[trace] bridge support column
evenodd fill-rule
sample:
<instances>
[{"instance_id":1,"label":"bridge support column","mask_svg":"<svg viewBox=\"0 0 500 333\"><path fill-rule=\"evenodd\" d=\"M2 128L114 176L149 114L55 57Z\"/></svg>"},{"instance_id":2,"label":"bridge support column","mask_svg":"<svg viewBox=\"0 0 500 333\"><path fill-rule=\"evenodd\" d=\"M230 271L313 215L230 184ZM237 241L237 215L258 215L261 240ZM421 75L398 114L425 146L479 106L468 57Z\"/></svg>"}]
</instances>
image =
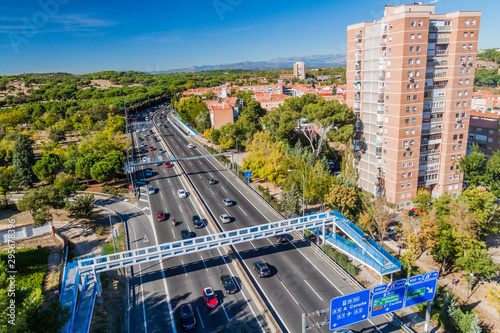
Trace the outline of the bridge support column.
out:
<instances>
[{"instance_id":1,"label":"bridge support column","mask_svg":"<svg viewBox=\"0 0 500 333\"><path fill-rule=\"evenodd\" d=\"M97 303L101 303L103 302L102 297L102 286L100 280L100 273L96 273L94 269L94 276L96 287L96 299Z\"/></svg>"}]
</instances>

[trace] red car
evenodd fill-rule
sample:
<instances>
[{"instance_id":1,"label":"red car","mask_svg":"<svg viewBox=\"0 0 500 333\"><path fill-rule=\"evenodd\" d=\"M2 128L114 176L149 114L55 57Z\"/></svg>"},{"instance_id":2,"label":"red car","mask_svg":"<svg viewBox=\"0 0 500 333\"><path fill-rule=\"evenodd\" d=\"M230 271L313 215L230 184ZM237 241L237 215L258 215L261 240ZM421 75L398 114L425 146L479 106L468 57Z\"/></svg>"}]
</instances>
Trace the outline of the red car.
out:
<instances>
[{"instance_id":1,"label":"red car","mask_svg":"<svg viewBox=\"0 0 500 333\"><path fill-rule=\"evenodd\" d=\"M202 292L203 298L208 309L209 308L215 308L218 304L218 300L216 295L211 287L206 287Z\"/></svg>"},{"instance_id":2,"label":"red car","mask_svg":"<svg viewBox=\"0 0 500 333\"><path fill-rule=\"evenodd\" d=\"M154 149L154 147L150 146L149 149L151 151L155 150Z\"/></svg>"},{"instance_id":3,"label":"red car","mask_svg":"<svg viewBox=\"0 0 500 333\"><path fill-rule=\"evenodd\" d=\"M157 214L157 220L160 221L164 221L165 219L165 215L163 211L158 211Z\"/></svg>"},{"instance_id":4,"label":"red car","mask_svg":"<svg viewBox=\"0 0 500 333\"><path fill-rule=\"evenodd\" d=\"M170 168L173 166L170 162L166 162L165 165L165 167Z\"/></svg>"},{"instance_id":5,"label":"red car","mask_svg":"<svg viewBox=\"0 0 500 333\"><path fill-rule=\"evenodd\" d=\"M418 208L412 208L409 214L409 216L416 216L418 215L423 216L427 215L427 213Z\"/></svg>"}]
</instances>

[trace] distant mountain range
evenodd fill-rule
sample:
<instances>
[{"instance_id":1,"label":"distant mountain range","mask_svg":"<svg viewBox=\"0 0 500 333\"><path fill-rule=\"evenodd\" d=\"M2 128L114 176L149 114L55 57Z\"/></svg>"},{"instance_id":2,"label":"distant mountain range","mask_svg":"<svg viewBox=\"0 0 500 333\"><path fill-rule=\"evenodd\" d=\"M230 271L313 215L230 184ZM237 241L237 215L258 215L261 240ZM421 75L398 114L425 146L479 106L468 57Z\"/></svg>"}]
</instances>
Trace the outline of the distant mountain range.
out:
<instances>
[{"instance_id":1,"label":"distant mountain range","mask_svg":"<svg viewBox=\"0 0 500 333\"><path fill-rule=\"evenodd\" d=\"M193 72L207 70L232 69L282 69L280 68L293 69L293 64L297 61L304 61L306 68L330 67L345 66L346 62L346 58L345 54L329 54L327 55L310 55L298 57L280 57L263 61L250 61L235 63L212 65L193 66L185 68L174 69L158 72L159 73L189 72Z\"/></svg>"}]
</instances>

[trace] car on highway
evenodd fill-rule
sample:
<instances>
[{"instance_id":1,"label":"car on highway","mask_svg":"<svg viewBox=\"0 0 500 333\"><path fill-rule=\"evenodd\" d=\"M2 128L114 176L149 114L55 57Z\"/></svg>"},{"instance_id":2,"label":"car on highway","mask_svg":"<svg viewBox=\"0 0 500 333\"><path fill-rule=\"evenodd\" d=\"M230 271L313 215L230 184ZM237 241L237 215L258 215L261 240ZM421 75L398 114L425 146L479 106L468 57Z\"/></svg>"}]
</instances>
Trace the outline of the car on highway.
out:
<instances>
[{"instance_id":1,"label":"car on highway","mask_svg":"<svg viewBox=\"0 0 500 333\"><path fill-rule=\"evenodd\" d=\"M177 195L178 193L179 198L185 198L187 197L187 193L182 189L178 189L180 190L177 190Z\"/></svg>"},{"instance_id":2,"label":"car on highway","mask_svg":"<svg viewBox=\"0 0 500 333\"><path fill-rule=\"evenodd\" d=\"M269 276L270 274L270 270L266 262L258 261L253 263L253 267L255 271L257 271L260 278Z\"/></svg>"},{"instance_id":3,"label":"car on highway","mask_svg":"<svg viewBox=\"0 0 500 333\"><path fill-rule=\"evenodd\" d=\"M164 221L165 219L165 215L163 211L158 211L157 214L157 220L160 221Z\"/></svg>"},{"instance_id":4,"label":"car on highway","mask_svg":"<svg viewBox=\"0 0 500 333\"><path fill-rule=\"evenodd\" d=\"M276 243L281 244L288 243L288 235L284 234L279 234L274 236Z\"/></svg>"},{"instance_id":5,"label":"car on highway","mask_svg":"<svg viewBox=\"0 0 500 333\"><path fill-rule=\"evenodd\" d=\"M203 289L202 294L204 300L207 307L208 308L214 308L218 305L218 301L217 297L215 293L211 287L206 287L208 288Z\"/></svg>"},{"instance_id":6,"label":"car on highway","mask_svg":"<svg viewBox=\"0 0 500 333\"><path fill-rule=\"evenodd\" d=\"M148 193L151 194L155 194L155 188L151 185L149 185L148 188Z\"/></svg>"},{"instance_id":7,"label":"car on highway","mask_svg":"<svg viewBox=\"0 0 500 333\"><path fill-rule=\"evenodd\" d=\"M181 238L183 239L187 239L191 238L191 236L189 230L185 229L182 229L181 232Z\"/></svg>"},{"instance_id":8,"label":"car on highway","mask_svg":"<svg viewBox=\"0 0 500 333\"><path fill-rule=\"evenodd\" d=\"M154 149L153 145L152 147L151 145L149 148L150 151L153 151Z\"/></svg>"},{"instance_id":9,"label":"car on highway","mask_svg":"<svg viewBox=\"0 0 500 333\"><path fill-rule=\"evenodd\" d=\"M203 228L205 225L204 221L197 215L194 215L192 218L193 226L194 224L195 228L200 229L198 228Z\"/></svg>"},{"instance_id":10,"label":"car on highway","mask_svg":"<svg viewBox=\"0 0 500 333\"><path fill-rule=\"evenodd\" d=\"M146 132L145 134L144 132L144 137L148 137L149 135L150 134Z\"/></svg>"},{"instance_id":11,"label":"car on highway","mask_svg":"<svg viewBox=\"0 0 500 333\"><path fill-rule=\"evenodd\" d=\"M208 178L208 180L207 180L209 185L211 185L215 184L215 179L213 178Z\"/></svg>"},{"instance_id":12,"label":"car on highway","mask_svg":"<svg viewBox=\"0 0 500 333\"><path fill-rule=\"evenodd\" d=\"M143 147L145 147L145 143L143 142L142 141L140 145L141 149Z\"/></svg>"},{"instance_id":13,"label":"car on highway","mask_svg":"<svg viewBox=\"0 0 500 333\"><path fill-rule=\"evenodd\" d=\"M150 169L146 169L145 171L145 175L146 177L150 177L154 174L152 174L152 170Z\"/></svg>"},{"instance_id":14,"label":"car on highway","mask_svg":"<svg viewBox=\"0 0 500 333\"><path fill-rule=\"evenodd\" d=\"M219 219L220 219L222 223L230 223L231 221L231 219L229 215L227 214L221 214L220 216L219 214Z\"/></svg>"},{"instance_id":15,"label":"car on highway","mask_svg":"<svg viewBox=\"0 0 500 333\"><path fill-rule=\"evenodd\" d=\"M140 131L140 129L137 129L136 132L139 133Z\"/></svg>"},{"instance_id":16,"label":"car on highway","mask_svg":"<svg viewBox=\"0 0 500 333\"><path fill-rule=\"evenodd\" d=\"M144 139L145 138L139 137L139 141L143 141Z\"/></svg>"},{"instance_id":17,"label":"car on highway","mask_svg":"<svg viewBox=\"0 0 500 333\"><path fill-rule=\"evenodd\" d=\"M182 325L185 330L189 330L195 328L196 322L195 316L194 313L193 308L190 303L185 303L180 306L180 315L182 323Z\"/></svg>"},{"instance_id":18,"label":"car on highway","mask_svg":"<svg viewBox=\"0 0 500 333\"><path fill-rule=\"evenodd\" d=\"M168 162L166 162L165 165L166 168L170 168L173 167L172 163Z\"/></svg>"},{"instance_id":19,"label":"car on highway","mask_svg":"<svg viewBox=\"0 0 500 333\"><path fill-rule=\"evenodd\" d=\"M227 207L233 205L233 203L231 199L227 198L223 199L222 201L224 205L225 206Z\"/></svg>"},{"instance_id":20,"label":"car on highway","mask_svg":"<svg viewBox=\"0 0 500 333\"><path fill-rule=\"evenodd\" d=\"M164 152L163 148L160 148L158 149L159 153L164 153L165 151Z\"/></svg>"},{"instance_id":21,"label":"car on highway","mask_svg":"<svg viewBox=\"0 0 500 333\"><path fill-rule=\"evenodd\" d=\"M196 147L192 144L190 143L186 146L191 149Z\"/></svg>"},{"instance_id":22,"label":"car on highway","mask_svg":"<svg viewBox=\"0 0 500 333\"><path fill-rule=\"evenodd\" d=\"M225 274L220 277L221 283L223 286L227 294L232 294L236 293L238 289L237 288L231 276Z\"/></svg>"}]
</instances>

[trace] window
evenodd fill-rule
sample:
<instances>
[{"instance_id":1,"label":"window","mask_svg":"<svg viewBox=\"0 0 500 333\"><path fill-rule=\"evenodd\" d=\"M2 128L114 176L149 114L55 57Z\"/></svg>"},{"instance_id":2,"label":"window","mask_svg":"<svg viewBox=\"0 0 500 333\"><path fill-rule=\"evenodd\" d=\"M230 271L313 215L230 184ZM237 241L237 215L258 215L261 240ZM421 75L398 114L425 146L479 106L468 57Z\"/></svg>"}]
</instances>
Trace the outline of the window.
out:
<instances>
[{"instance_id":1,"label":"window","mask_svg":"<svg viewBox=\"0 0 500 333\"><path fill-rule=\"evenodd\" d=\"M453 176L449 176L449 181L453 180Z\"/></svg>"},{"instance_id":2,"label":"window","mask_svg":"<svg viewBox=\"0 0 500 333\"><path fill-rule=\"evenodd\" d=\"M409 95L408 94L406 100L409 101L411 100L411 96Z\"/></svg>"},{"instance_id":3,"label":"window","mask_svg":"<svg viewBox=\"0 0 500 333\"><path fill-rule=\"evenodd\" d=\"M472 57L470 56L468 56L467 59L468 62L471 62L472 61Z\"/></svg>"},{"instance_id":4,"label":"window","mask_svg":"<svg viewBox=\"0 0 500 333\"><path fill-rule=\"evenodd\" d=\"M417 26L416 25L416 21L411 21L411 27Z\"/></svg>"},{"instance_id":5,"label":"window","mask_svg":"<svg viewBox=\"0 0 500 333\"><path fill-rule=\"evenodd\" d=\"M413 59L409 59L408 64L411 65L413 64Z\"/></svg>"},{"instance_id":6,"label":"window","mask_svg":"<svg viewBox=\"0 0 500 333\"><path fill-rule=\"evenodd\" d=\"M454 166L452 166L454 165L450 166L450 171L453 171L454 170Z\"/></svg>"},{"instance_id":7,"label":"window","mask_svg":"<svg viewBox=\"0 0 500 333\"><path fill-rule=\"evenodd\" d=\"M389 111L389 107L387 105L385 108L386 113L387 112Z\"/></svg>"},{"instance_id":8,"label":"window","mask_svg":"<svg viewBox=\"0 0 500 333\"><path fill-rule=\"evenodd\" d=\"M458 124L455 124L454 127L456 129L458 129L459 125L458 127Z\"/></svg>"},{"instance_id":9,"label":"window","mask_svg":"<svg viewBox=\"0 0 500 333\"><path fill-rule=\"evenodd\" d=\"M471 25L475 25L476 24L476 20L471 20Z\"/></svg>"},{"instance_id":10,"label":"window","mask_svg":"<svg viewBox=\"0 0 500 333\"><path fill-rule=\"evenodd\" d=\"M423 21L418 21L418 26L423 26Z\"/></svg>"},{"instance_id":11,"label":"window","mask_svg":"<svg viewBox=\"0 0 500 333\"><path fill-rule=\"evenodd\" d=\"M401 189L404 189L405 188L405 184L401 184Z\"/></svg>"},{"instance_id":12,"label":"window","mask_svg":"<svg viewBox=\"0 0 500 333\"><path fill-rule=\"evenodd\" d=\"M457 140L458 136L457 135L453 135L453 140ZM452 155L452 157L453 157L453 156Z\"/></svg>"},{"instance_id":13,"label":"window","mask_svg":"<svg viewBox=\"0 0 500 333\"><path fill-rule=\"evenodd\" d=\"M407 193L406 197L409 198L411 197L411 193Z\"/></svg>"},{"instance_id":14,"label":"window","mask_svg":"<svg viewBox=\"0 0 500 333\"><path fill-rule=\"evenodd\" d=\"M409 130L405 130L404 133L404 135L409 135Z\"/></svg>"},{"instance_id":15,"label":"window","mask_svg":"<svg viewBox=\"0 0 500 333\"><path fill-rule=\"evenodd\" d=\"M414 83L414 88L417 89L418 87L418 83Z\"/></svg>"},{"instance_id":16,"label":"window","mask_svg":"<svg viewBox=\"0 0 500 333\"><path fill-rule=\"evenodd\" d=\"M392 42L392 37L391 35L388 39L389 42Z\"/></svg>"},{"instance_id":17,"label":"window","mask_svg":"<svg viewBox=\"0 0 500 333\"><path fill-rule=\"evenodd\" d=\"M417 34L417 39L421 39L422 35L421 37L421 34Z\"/></svg>"},{"instance_id":18,"label":"window","mask_svg":"<svg viewBox=\"0 0 500 333\"><path fill-rule=\"evenodd\" d=\"M412 184L411 183L407 183L407 188L411 188Z\"/></svg>"},{"instance_id":19,"label":"window","mask_svg":"<svg viewBox=\"0 0 500 333\"><path fill-rule=\"evenodd\" d=\"M458 180L459 179L459 175L457 175L459 174L455 175L455 180Z\"/></svg>"},{"instance_id":20,"label":"window","mask_svg":"<svg viewBox=\"0 0 500 333\"><path fill-rule=\"evenodd\" d=\"M466 107L467 106L467 102L463 102L463 106Z\"/></svg>"},{"instance_id":21,"label":"window","mask_svg":"<svg viewBox=\"0 0 500 333\"><path fill-rule=\"evenodd\" d=\"M415 106L413 106L412 109L413 111L417 111L417 107Z\"/></svg>"},{"instance_id":22,"label":"window","mask_svg":"<svg viewBox=\"0 0 500 333\"><path fill-rule=\"evenodd\" d=\"M452 190L453 188L453 187L451 184L449 187L448 185L448 190Z\"/></svg>"},{"instance_id":23,"label":"window","mask_svg":"<svg viewBox=\"0 0 500 333\"><path fill-rule=\"evenodd\" d=\"M465 62L465 56L461 56L461 62Z\"/></svg>"},{"instance_id":24,"label":"window","mask_svg":"<svg viewBox=\"0 0 500 333\"><path fill-rule=\"evenodd\" d=\"M470 73L471 68L469 67L470 68L466 68L466 73Z\"/></svg>"},{"instance_id":25,"label":"window","mask_svg":"<svg viewBox=\"0 0 500 333\"><path fill-rule=\"evenodd\" d=\"M457 102L456 105L458 107L460 107L461 103L459 102Z\"/></svg>"},{"instance_id":26,"label":"window","mask_svg":"<svg viewBox=\"0 0 500 333\"><path fill-rule=\"evenodd\" d=\"M460 134L459 137L459 139L463 139L463 134ZM492 134L492 133L491 132L491 134Z\"/></svg>"},{"instance_id":27,"label":"window","mask_svg":"<svg viewBox=\"0 0 500 333\"><path fill-rule=\"evenodd\" d=\"M469 79L466 79L465 82L465 84L469 84Z\"/></svg>"},{"instance_id":28,"label":"window","mask_svg":"<svg viewBox=\"0 0 500 333\"><path fill-rule=\"evenodd\" d=\"M414 52L414 47L412 46L409 47L409 52Z\"/></svg>"},{"instance_id":29,"label":"window","mask_svg":"<svg viewBox=\"0 0 500 333\"><path fill-rule=\"evenodd\" d=\"M405 124L409 124L409 118L408 118L406 119L405 120Z\"/></svg>"},{"instance_id":30,"label":"window","mask_svg":"<svg viewBox=\"0 0 500 333\"><path fill-rule=\"evenodd\" d=\"M407 77L412 77L412 73L413 74L410 70L407 75L409 76Z\"/></svg>"},{"instance_id":31,"label":"window","mask_svg":"<svg viewBox=\"0 0 500 333\"><path fill-rule=\"evenodd\" d=\"M385 135L386 134L388 133L388 129L386 127L384 130Z\"/></svg>"},{"instance_id":32,"label":"window","mask_svg":"<svg viewBox=\"0 0 500 333\"><path fill-rule=\"evenodd\" d=\"M385 98L387 100L389 100L389 95L386 95Z\"/></svg>"},{"instance_id":33,"label":"window","mask_svg":"<svg viewBox=\"0 0 500 333\"><path fill-rule=\"evenodd\" d=\"M406 112L410 112L410 107L406 107Z\"/></svg>"},{"instance_id":34,"label":"window","mask_svg":"<svg viewBox=\"0 0 500 333\"><path fill-rule=\"evenodd\" d=\"M420 64L420 59L419 58L415 60L416 65L417 64Z\"/></svg>"},{"instance_id":35,"label":"window","mask_svg":"<svg viewBox=\"0 0 500 333\"><path fill-rule=\"evenodd\" d=\"M421 48L421 46L417 46L416 48L416 52L420 52Z\"/></svg>"},{"instance_id":36,"label":"window","mask_svg":"<svg viewBox=\"0 0 500 333\"><path fill-rule=\"evenodd\" d=\"M474 36L474 32L470 32L470 37L473 38Z\"/></svg>"},{"instance_id":37,"label":"window","mask_svg":"<svg viewBox=\"0 0 500 333\"><path fill-rule=\"evenodd\" d=\"M462 47L463 50L466 50L467 45L465 44L463 44Z\"/></svg>"},{"instance_id":38,"label":"window","mask_svg":"<svg viewBox=\"0 0 500 333\"><path fill-rule=\"evenodd\" d=\"M455 186L454 184L454 189L458 189L458 184L456 184Z\"/></svg>"},{"instance_id":39,"label":"window","mask_svg":"<svg viewBox=\"0 0 500 333\"><path fill-rule=\"evenodd\" d=\"M403 173L402 176L402 178L406 178L406 173Z\"/></svg>"},{"instance_id":40,"label":"window","mask_svg":"<svg viewBox=\"0 0 500 333\"><path fill-rule=\"evenodd\" d=\"M386 160L383 160L383 164L386 165Z\"/></svg>"},{"instance_id":41,"label":"window","mask_svg":"<svg viewBox=\"0 0 500 333\"><path fill-rule=\"evenodd\" d=\"M387 72L386 75L387 78L391 77L391 72Z\"/></svg>"},{"instance_id":42,"label":"window","mask_svg":"<svg viewBox=\"0 0 500 333\"><path fill-rule=\"evenodd\" d=\"M412 135L416 134L415 133L415 129L412 129L411 132Z\"/></svg>"},{"instance_id":43,"label":"window","mask_svg":"<svg viewBox=\"0 0 500 333\"><path fill-rule=\"evenodd\" d=\"M414 123L416 123L416 118L412 118L411 122Z\"/></svg>"},{"instance_id":44,"label":"window","mask_svg":"<svg viewBox=\"0 0 500 333\"><path fill-rule=\"evenodd\" d=\"M467 96L468 95L468 91L466 91L468 90L464 91L464 96Z\"/></svg>"},{"instance_id":45,"label":"window","mask_svg":"<svg viewBox=\"0 0 500 333\"><path fill-rule=\"evenodd\" d=\"M393 24L389 24L389 29L392 29L393 28Z\"/></svg>"},{"instance_id":46,"label":"window","mask_svg":"<svg viewBox=\"0 0 500 333\"><path fill-rule=\"evenodd\" d=\"M464 72L464 68L460 68L460 73L463 74Z\"/></svg>"},{"instance_id":47,"label":"window","mask_svg":"<svg viewBox=\"0 0 500 333\"><path fill-rule=\"evenodd\" d=\"M462 85L463 84L463 80L459 80L459 85Z\"/></svg>"},{"instance_id":48,"label":"window","mask_svg":"<svg viewBox=\"0 0 500 333\"><path fill-rule=\"evenodd\" d=\"M405 168L407 167L407 163L402 163L402 167Z\"/></svg>"},{"instance_id":49,"label":"window","mask_svg":"<svg viewBox=\"0 0 500 333\"><path fill-rule=\"evenodd\" d=\"M384 149L383 152L385 154L387 154L387 150Z\"/></svg>"},{"instance_id":50,"label":"window","mask_svg":"<svg viewBox=\"0 0 500 333\"><path fill-rule=\"evenodd\" d=\"M400 197L402 199L406 198L405 197L405 194L401 194Z\"/></svg>"},{"instance_id":51,"label":"window","mask_svg":"<svg viewBox=\"0 0 500 333\"><path fill-rule=\"evenodd\" d=\"M458 96L462 96L462 91L458 91Z\"/></svg>"},{"instance_id":52,"label":"window","mask_svg":"<svg viewBox=\"0 0 500 333\"><path fill-rule=\"evenodd\" d=\"M415 39L415 35L414 34L410 34L410 38L411 40Z\"/></svg>"},{"instance_id":53,"label":"window","mask_svg":"<svg viewBox=\"0 0 500 333\"><path fill-rule=\"evenodd\" d=\"M410 140L410 146L413 146L414 144L414 140Z\"/></svg>"},{"instance_id":54,"label":"window","mask_svg":"<svg viewBox=\"0 0 500 333\"><path fill-rule=\"evenodd\" d=\"M386 88L389 89L390 89L390 84L387 84Z\"/></svg>"},{"instance_id":55,"label":"window","mask_svg":"<svg viewBox=\"0 0 500 333\"><path fill-rule=\"evenodd\" d=\"M417 100L418 99L418 95L413 95L413 100Z\"/></svg>"},{"instance_id":56,"label":"window","mask_svg":"<svg viewBox=\"0 0 500 333\"><path fill-rule=\"evenodd\" d=\"M412 88L412 84L410 83L408 84L407 85L407 89L411 89Z\"/></svg>"},{"instance_id":57,"label":"window","mask_svg":"<svg viewBox=\"0 0 500 333\"><path fill-rule=\"evenodd\" d=\"M472 50L473 46L473 44L469 44L468 49L471 50Z\"/></svg>"},{"instance_id":58,"label":"window","mask_svg":"<svg viewBox=\"0 0 500 333\"><path fill-rule=\"evenodd\" d=\"M412 151L410 151L410 156L413 156L414 154L414 152ZM410 175L411 177L411 174Z\"/></svg>"},{"instance_id":59,"label":"window","mask_svg":"<svg viewBox=\"0 0 500 333\"><path fill-rule=\"evenodd\" d=\"M456 150L456 145L453 145L452 148L452 150Z\"/></svg>"},{"instance_id":60,"label":"window","mask_svg":"<svg viewBox=\"0 0 500 333\"><path fill-rule=\"evenodd\" d=\"M388 117L385 117L384 121L386 122L384 123L388 123Z\"/></svg>"},{"instance_id":61,"label":"window","mask_svg":"<svg viewBox=\"0 0 500 333\"><path fill-rule=\"evenodd\" d=\"M419 77L420 76L420 72L418 71L416 71L415 74L416 77Z\"/></svg>"},{"instance_id":62,"label":"window","mask_svg":"<svg viewBox=\"0 0 500 333\"><path fill-rule=\"evenodd\" d=\"M464 112L463 111L461 117L464 118L466 117L466 113Z\"/></svg>"},{"instance_id":63,"label":"window","mask_svg":"<svg viewBox=\"0 0 500 333\"><path fill-rule=\"evenodd\" d=\"M407 152L404 152L403 155L403 157L407 157Z\"/></svg>"},{"instance_id":64,"label":"window","mask_svg":"<svg viewBox=\"0 0 500 333\"><path fill-rule=\"evenodd\" d=\"M467 34L468 36L467 32L464 32L463 37L466 38L467 38Z\"/></svg>"},{"instance_id":65,"label":"window","mask_svg":"<svg viewBox=\"0 0 500 333\"><path fill-rule=\"evenodd\" d=\"M408 177L412 177L412 173L410 173L412 172L408 173Z\"/></svg>"},{"instance_id":66,"label":"window","mask_svg":"<svg viewBox=\"0 0 500 333\"><path fill-rule=\"evenodd\" d=\"M469 24L469 20L465 20L465 25L468 26Z\"/></svg>"},{"instance_id":67,"label":"window","mask_svg":"<svg viewBox=\"0 0 500 333\"><path fill-rule=\"evenodd\" d=\"M391 54L392 49L390 47L388 50L388 54Z\"/></svg>"}]
</instances>

